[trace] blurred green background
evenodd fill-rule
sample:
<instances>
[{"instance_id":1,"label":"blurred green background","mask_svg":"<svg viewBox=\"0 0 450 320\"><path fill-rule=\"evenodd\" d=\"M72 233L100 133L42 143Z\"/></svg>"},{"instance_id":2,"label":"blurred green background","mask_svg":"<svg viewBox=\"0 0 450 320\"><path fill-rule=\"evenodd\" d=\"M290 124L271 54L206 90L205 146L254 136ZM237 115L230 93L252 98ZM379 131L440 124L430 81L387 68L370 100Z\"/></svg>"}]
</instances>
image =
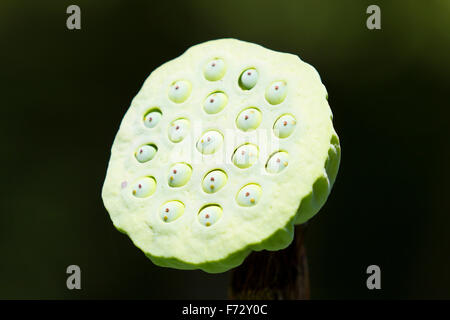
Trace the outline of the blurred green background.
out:
<instances>
[{"instance_id":1,"label":"blurred green background","mask_svg":"<svg viewBox=\"0 0 450 320\"><path fill-rule=\"evenodd\" d=\"M315 66L328 90L336 128L343 147L341 167L334 189L322 211L310 223L306 240L310 266L312 299L419 299L450 298L450 264L449 149L450 1L291 1L22 1L1 0L0 8L1 175L0 208L0 298L24 299L179 298L209 299L226 298L229 273L212 275L197 271L181 271L156 267L122 234L115 230L102 203L101 189L114 136L131 101L150 72L163 63L180 55L190 46L211 39L231 37L254 42L275 50L293 53ZM66 7L74 3L81 7L82 30L72 32L66 28ZM366 287L366 267L372 264L380 265L382 273L382 290L369 291ZM82 272L82 291L66 289L66 267L72 264L80 265ZM366 27L366 8L371 4L380 5L382 30L369 31Z\"/></svg>"}]
</instances>

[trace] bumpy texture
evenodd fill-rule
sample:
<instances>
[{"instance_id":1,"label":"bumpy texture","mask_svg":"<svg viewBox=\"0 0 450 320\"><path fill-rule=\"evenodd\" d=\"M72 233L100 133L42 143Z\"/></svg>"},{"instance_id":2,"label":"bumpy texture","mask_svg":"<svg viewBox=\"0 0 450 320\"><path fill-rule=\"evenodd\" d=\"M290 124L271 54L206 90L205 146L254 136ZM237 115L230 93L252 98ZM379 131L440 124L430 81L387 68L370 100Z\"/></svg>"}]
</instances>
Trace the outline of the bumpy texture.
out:
<instances>
[{"instance_id":1,"label":"bumpy texture","mask_svg":"<svg viewBox=\"0 0 450 320\"><path fill-rule=\"evenodd\" d=\"M328 197L339 167L340 155L339 141L332 123L332 114L327 101L327 93L316 70L294 55L272 51L255 44L232 39L223 39L203 43L190 48L181 56L168 62L152 72L133 101L122 122L114 142L102 194L105 205L116 228L129 235L133 242L157 265L182 269L201 269L210 273L222 272L239 265L252 250L278 250L286 247L292 242L294 224L303 223L317 213Z\"/></svg>"}]
</instances>

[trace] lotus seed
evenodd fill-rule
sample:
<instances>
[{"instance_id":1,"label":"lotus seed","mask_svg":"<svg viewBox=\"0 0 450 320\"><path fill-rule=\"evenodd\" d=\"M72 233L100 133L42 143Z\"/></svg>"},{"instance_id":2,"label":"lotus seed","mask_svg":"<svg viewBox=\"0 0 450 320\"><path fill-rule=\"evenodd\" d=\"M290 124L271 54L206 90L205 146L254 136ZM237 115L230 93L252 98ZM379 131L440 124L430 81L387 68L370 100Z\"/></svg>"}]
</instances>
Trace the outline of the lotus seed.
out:
<instances>
[{"instance_id":1,"label":"lotus seed","mask_svg":"<svg viewBox=\"0 0 450 320\"><path fill-rule=\"evenodd\" d=\"M182 202L174 200L176 201L169 201L162 205L160 209L160 217L161 217L163 221L168 223L173 221L177 219L184 214L185 206Z\"/></svg>"},{"instance_id":2,"label":"lotus seed","mask_svg":"<svg viewBox=\"0 0 450 320\"><path fill-rule=\"evenodd\" d=\"M198 141L196 146L197 146L198 151L204 154L210 154L214 153L222 146L223 142L223 138L222 134L217 131L213 130L210 130L203 134L201 138Z\"/></svg>"},{"instance_id":3,"label":"lotus seed","mask_svg":"<svg viewBox=\"0 0 450 320\"><path fill-rule=\"evenodd\" d=\"M217 205L209 205L200 210L198 217L199 223L207 227L211 226L212 225L218 221L222 215L222 211L223 211L221 207Z\"/></svg>"},{"instance_id":4,"label":"lotus seed","mask_svg":"<svg viewBox=\"0 0 450 320\"><path fill-rule=\"evenodd\" d=\"M262 191L260 186L256 184L249 184L240 189L236 197L236 200L239 205L247 207L256 205L258 202L261 196Z\"/></svg>"},{"instance_id":5,"label":"lotus seed","mask_svg":"<svg viewBox=\"0 0 450 320\"><path fill-rule=\"evenodd\" d=\"M246 90L250 90L251 89L256 85L258 78L258 73L256 69L252 68L245 70L241 75L239 83L242 89Z\"/></svg>"},{"instance_id":6,"label":"lotus seed","mask_svg":"<svg viewBox=\"0 0 450 320\"><path fill-rule=\"evenodd\" d=\"M204 75L207 80L211 81L215 81L219 80L224 76L226 69L225 62L221 59L214 59L205 65L204 70Z\"/></svg>"},{"instance_id":7,"label":"lotus seed","mask_svg":"<svg viewBox=\"0 0 450 320\"><path fill-rule=\"evenodd\" d=\"M257 161L258 157L258 149L255 145L251 144L245 144L236 149L236 150L233 155L232 160L233 163L238 167L242 169L247 168L251 166Z\"/></svg>"},{"instance_id":8,"label":"lotus seed","mask_svg":"<svg viewBox=\"0 0 450 320\"><path fill-rule=\"evenodd\" d=\"M254 130L260 125L262 118L261 112L258 109L254 108L248 108L240 112L236 120L236 124L239 129L245 131L249 131Z\"/></svg>"},{"instance_id":9,"label":"lotus seed","mask_svg":"<svg viewBox=\"0 0 450 320\"><path fill-rule=\"evenodd\" d=\"M287 114L278 118L275 123L273 128L274 130L275 135L280 138L287 138L293 131L296 125L296 121L294 117L291 115Z\"/></svg>"},{"instance_id":10,"label":"lotus seed","mask_svg":"<svg viewBox=\"0 0 450 320\"><path fill-rule=\"evenodd\" d=\"M152 145L143 145L145 146L141 146L135 153L135 156L137 160L141 163L147 162L148 161L152 159L155 155L157 151L157 150L156 146Z\"/></svg>"},{"instance_id":11,"label":"lotus seed","mask_svg":"<svg viewBox=\"0 0 450 320\"><path fill-rule=\"evenodd\" d=\"M170 86L169 91L169 97L173 102L177 103L181 103L185 101L189 96L191 92L191 83L188 81L184 80L180 80L175 82Z\"/></svg>"},{"instance_id":12,"label":"lotus seed","mask_svg":"<svg viewBox=\"0 0 450 320\"><path fill-rule=\"evenodd\" d=\"M211 114L215 114L221 111L226 105L228 101L228 99L227 95L222 92L215 92L208 96L205 100L204 105L204 109L206 113Z\"/></svg>"},{"instance_id":13,"label":"lotus seed","mask_svg":"<svg viewBox=\"0 0 450 320\"><path fill-rule=\"evenodd\" d=\"M202 185L203 190L207 193L213 193L218 191L226 184L227 180L227 175L221 170L215 170L210 172L204 177Z\"/></svg>"},{"instance_id":14,"label":"lotus seed","mask_svg":"<svg viewBox=\"0 0 450 320\"><path fill-rule=\"evenodd\" d=\"M270 173L278 173L285 169L288 166L289 156L287 152L282 151L274 154L270 157L266 165L266 170Z\"/></svg>"},{"instance_id":15,"label":"lotus seed","mask_svg":"<svg viewBox=\"0 0 450 320\"><path fill-rule=\"evenodd\" d=\"M268 102L273 105L279 104L284 101L285 98L287 93L287 87L286 82L282 81L276 81L271 84L266 90L265 97Z\"/></svg>"},{"instance_id":16,"label":"lotus seed","mask_svg":"<svg viewBox=\"0 0 450 320\"><path fill-rule=\"evenodd\" d=\"M190 125L189 120L182 118L175 120L169 125L168 132L169 139L173 142L177 143L183 140L188 133L189 133Z\"/></svg>"},{"instance_id":17,"label":"lotus seed","mask_svg":"<svg viewBox=\"0 0 450 320\"><path fill-rule=\"evenodd\" d=\"M149 128L153 128L154 127L158 124L162 117L162 113L158 110L153 110L155 111L151 111L144 116L144 125Z\"/></svg>"},{"instance_id":18,"label":"lotus seed","mask_svg":"<svg viewBox=\"0 0 450 320\"><path fill-rule=\"evenodd\" d=\"M191 176L192 172L192 167L185 163L176 163L176 164L172 166L169 172L168 184L172 187L180 187L186 184L189 180Z\"/></svg>"},{"instance_id":19,"label":"lotus seed","mask_svg":"<svg viewBox=\"0 0 450 320\"><path fill-rule=\"evenodd\" d=\"M156 189L156 181L154 177L145 177L141 178L135 182L132 188L132 193L135 197L142 198L148 197L154 193Z\"/></svg>"}]
</instances>

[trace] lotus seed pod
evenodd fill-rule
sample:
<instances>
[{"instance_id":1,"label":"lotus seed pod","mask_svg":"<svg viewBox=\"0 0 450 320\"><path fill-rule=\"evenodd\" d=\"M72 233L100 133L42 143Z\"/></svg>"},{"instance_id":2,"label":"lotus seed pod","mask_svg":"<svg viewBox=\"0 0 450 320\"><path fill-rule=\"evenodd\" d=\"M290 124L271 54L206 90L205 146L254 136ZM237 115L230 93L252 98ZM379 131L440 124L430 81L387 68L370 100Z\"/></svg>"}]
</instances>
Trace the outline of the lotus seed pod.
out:
<instances>
[{"instance_id":1,"label":"lotus seed pod","mask_svg":"<svg viewBox=\"0 0 450 320\"><path fill-rule=\"evenodd\" d=\"M219 112L224 108L228 101L227 95L222 92L215 92L207 97L204 103L204 109L206 113L211 114L215 114Z\"/></svg>"},{"instance_id":2,"label":"lotus seed pod","mask_svg":"<svg viewBox=\"0 0 450 320\"><path fill-rule=\"evenodd\" d=\"M253 88L256 84L258 80L258 73L255 68L251 68L246 70L241 74L240 81L239 85L240 83L241 88L245 90L249 90Z\"/></svg>"},{"instance_id":3,"label":"lotus seed pod","mask_svg":"<svg viewBox=\"0 0 450 320\"><path fill-rule=\"evenodd\" d=\"M332 122L332 113L326 98L327 93L316 70L295 55L273 51L254 44L233 39L221 39L200 44L188 49L184 54L153 71L144 83L124 117L112 147L110 160L102 192L103 201L115 227L129 236L151 261L160 266L181 269L200 269L210 273L224 272L241 264L249 252L263 250L279 250L287 247L293 240L295 224L303 223L315 215L324 204L334 183L340 163L340 144Z\"/></svg>"}]
</instances>

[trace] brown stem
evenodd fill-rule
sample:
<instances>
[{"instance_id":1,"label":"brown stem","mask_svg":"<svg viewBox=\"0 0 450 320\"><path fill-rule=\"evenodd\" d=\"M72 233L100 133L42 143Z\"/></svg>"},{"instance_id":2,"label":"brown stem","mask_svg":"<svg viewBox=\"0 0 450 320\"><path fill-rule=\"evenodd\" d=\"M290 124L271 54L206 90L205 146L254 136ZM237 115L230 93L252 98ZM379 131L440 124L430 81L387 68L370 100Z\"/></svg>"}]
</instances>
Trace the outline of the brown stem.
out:
<instances>
[{"instance_id":1,"label":"brown stem","mask_svg":"<svg viewBox=\"0 0 450 320\"><path fill-rule=\"evenodd\" d=\"M286 299L297 300L305 300L310 298L307 258L303 240L306 229L306 224L295 226L295 237L290 246L283 250L275 251L268 251L252 252L240 266L232 270L229 294L230 299L255 300L263 299L266 300L282 300Z\"/></svg>"}]
</instances>

